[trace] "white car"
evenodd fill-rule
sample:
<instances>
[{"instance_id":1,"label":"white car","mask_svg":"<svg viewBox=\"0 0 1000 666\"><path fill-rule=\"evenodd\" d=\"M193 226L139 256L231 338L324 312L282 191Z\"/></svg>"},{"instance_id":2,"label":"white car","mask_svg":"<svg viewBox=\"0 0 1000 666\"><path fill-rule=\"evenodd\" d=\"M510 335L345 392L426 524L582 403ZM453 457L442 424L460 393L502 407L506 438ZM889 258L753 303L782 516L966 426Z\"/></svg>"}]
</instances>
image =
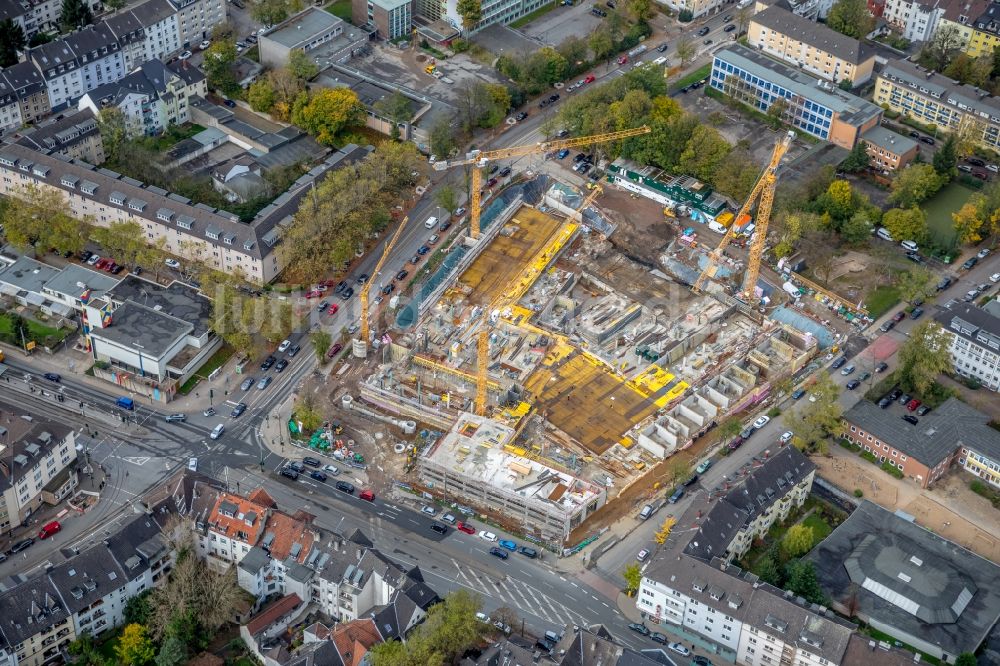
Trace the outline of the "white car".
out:
<instances>
[{"instance_id":1,"label":"white car","mask_svg":"<svg viewBox=\"0 0 1000 666\"><path fill-rule=\"evenodd\" d=\"M479 531L479 537L487 541L492 542L497 542L497 536L493 533L485 530Z\"/></svg>"},{"instance_id":2,"label":"white car","mask_svg":"<svg viewBox=\"0 0 1000 666\"><path fill-rule=\"evenodd\" d=\"M189 50L184 50L180 55L180 59L182 60L186 60L192 57L193 53Z\"/></svg>"},{"instance_id":3,"label":"white car","mask_svg":"<svg viewBox=\"0 0 1000 666\"><path fill-rule=\"evenodd\" d=\"M220 438L224 432L225 428L224 424L218 424L212 431L210 434L210 439L216 440Z\"/></svg>"},{"instance_id":4,"label":"white car","mask_svg":"<svg viewBox=\"0 0 1000 666\"><path fill-rule=\"evenodd\" d=\"M427 515L431 516L435 516L437 513L437 509L428 505L422 507L421 511Z\"/></svg>"},{"instance_id":5,"label":"white car","mask_svg":"<svg viewBox=\"0 0 1000 666\"><path fill-rule=\"evenodd\" d=\"M636 557L637 561L642 562L646 560L649 555L649 551L647 549L643 549L638 552Z\"/></svg>"},{"instance_id":6,"label":"white car","mask_svg":"<svg viewBox=\"0 0 1000 666\"><path fill-rule=\"evenodd\" d=\"M756 429L761 429L770 421L770 417L765 415L760 417L753 422L753 427Z\"/></svg>"},{"instance_id":7,"label":"white car","mask_svg":"<svg viewBox=\"0 0 1000 666\"><path fill-rule=\"evenodd\" d=\"M95 254L88 259L86 263L91 266L94 266L101 258L99 255Z\"/></svg>"},{"instance_id":8,"label":"white car","mask_svg":"<svg viewBox=\"0 0 1000 666\"><path fill-rule=\"evenodd\" d=\"M340 470L336 466L328 464L323 467L323 471L324 471L332 476L340 475Z\"/></svg>"},{"instance_id":9,"label":"white car","mask_svg":"<svg viewBox=\"0 0 1000 666\"><path fill-rule=\"evenodd\" d=\"M784 443L788 443L793 436L793 431L786 431L779 437L779 442Z\"/></svg>"},{"instance_id":10,"label":"white car","mask_svg":"<svg viewBox=\"0 0 1000 666\"><path fill-rule=\"evenodd\" d=\"M683 656L690 656L690 650L681 644L676 642L674 643L670 643L667 647L671 650Z\"/></svg>"},{"instance_id":11,"label":"white car","mask_svg":"<svg viewBox=\"0 0 1000 666\"><path fill-rule=\"evenodd\" d=\"M983 259L989 255L990 253L990 249L988 248L983 248L976 255L978 259Z\"/></svg>"},{"instance_id":12,"label":"white car","mask_svg":"<svg viewBox=\"0 0 1000 666\"><path fill-rule=\"evenodd\" d=\"M995 283L1000 282L1000 273L994 273L989 278L991 282Z\"/></svg>"},{"instance_id":13,"label":"white car","mask_svg":"<svg viewBox=\"0 0 1000 666\"><path fill-rule=\"evenodd\" d=\"M284 352L291 346L291 340L285 339L280 344L277 350L280 354Z\"/></svg>"},{"instance_id":14,"label":"white car","mask_svg":"<svg viewBox=\"0 0 1000 666\"><path fill-rule=\"evenodd\" d=\"M200 43L198 47L200 50L204 50L210 47L211 45L211 41L209 40L205 40Z\"/></svg>"},{"instance_id":15,"label":"white car","mask_svg":"<svg viewBox=\"0 0 1000 666\"><path fill-rule=\"evenodd\" d=\"M481 622L486 623L490 623L491 621L489 617L485 614L481 612L477 612L476 615L476 619Z\"/></svg>"},{"instance_id":16,"label":"white car","mask_svg":"<svg viewBox=\"0 0 1000 666\"><path fill-rule=\"evenodd\" d=\"M180 269L181 265L177 260L170 258L164 260L165 265L171 268L176 270Z\"/></svg>"},{"instance_id":17,"label":"white car","mask_svg":"<svg viewBox=\"0 0 1000 666\"><path fill-rule=\"evenodd\" d=\"M198 463L198 457L190 457L188 464L188 469L195 472L197 471Z\"/></svg>"},{"instance_id":18,"label":"white car","mask_svg":"<svg viewBox=\"0 0 1000 666\"><path fill-rule=\"evenodd\" d=\"M996 173L1000 172L1000 166L999 166L995 164L987 164L986 167L989 171Z\"/></svg>"},{"instance_id":19,"label":"white car","mask_svg":"<svg viewBox=\"0 0 1000 666\"><path fill-rule=\"evenodd\" d=\"M455 210L454 215L455 217L459 217L466 213L466 207L459 207L459 208Z\"/></svg>"}]
</instances>

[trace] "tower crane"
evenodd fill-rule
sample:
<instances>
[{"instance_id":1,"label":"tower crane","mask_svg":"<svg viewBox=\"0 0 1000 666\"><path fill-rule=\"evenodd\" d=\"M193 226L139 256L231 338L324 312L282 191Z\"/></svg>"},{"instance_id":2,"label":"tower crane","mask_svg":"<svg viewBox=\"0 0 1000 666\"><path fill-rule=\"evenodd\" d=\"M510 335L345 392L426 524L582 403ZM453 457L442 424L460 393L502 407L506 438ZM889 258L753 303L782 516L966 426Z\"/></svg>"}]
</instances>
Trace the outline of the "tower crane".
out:
<instances>
[{"instance_id":1,"label":"tower crane","mask_svg":"<svg viewBox=\"0 0 1000 666\"><path fill-rule=\"evenodd\" d=\"M775 145L769 162L741 208L735 219L739 220L748 215L755 202L757 206L755 222L756 226L749 252L749 257L741 292L744 302L750 305L753 301L754 292L759 274L760 263L774 197L778 166L790 146L795 134L789 130ZM709 254L708 263L692 287L694 293L700 293L707 279L714 276L723 253L733 237L735 223L726 230L718 246Z\"/></svg>"},{"instance_id":2,"label":"tower crane","mask_svg":"<svg viewBox=\"0 0 1000 666\"><path fill-rule=\"evenodd\" d=\"M369 292L391 251L407 224L409 217L407 216L402 219L397 229L386 245L381 256L370 277L361 288L360 295L361 313L360 336L353 341L353 353L355 357L364 358L367 354L367 347L370 335L369 306Z\"/></svg>"},{"instance_id":3,"label":"tower crane","mask_svg":"<svg viewBox=\"0 0 1000 666\"><path fill-rule=\"evenodd\" d=\"M647 134L652 130L646 125L637 128L582 137L562 139L488 151L474 150L466 154L465 158L449 160L436 160L432 165L435 170L442 171L455 166L473 165L471 185L470 224L470 236L476 240L480 234L480 223L482 176L481 169L493 161L519 157L556 150L612 141Z\"/></svg>"},{"instance_id":4,"label":"tower crane","mask_svg":"<svg viewBox=\"0 0 1000 666\"><path fill-rule=\"evenodd\" d=\"M503 292L483 313L484 320L478 332L477 341L477 359L475 413L483 417L486 411L487 393L489 382L488 378L489 336L492 328L491 324L492 312L501 311L522 296L524 291L519 288ZM603 191L601 185L596 185L577 209L582 221L583 212Z\"/></svg>"}]
</instances>

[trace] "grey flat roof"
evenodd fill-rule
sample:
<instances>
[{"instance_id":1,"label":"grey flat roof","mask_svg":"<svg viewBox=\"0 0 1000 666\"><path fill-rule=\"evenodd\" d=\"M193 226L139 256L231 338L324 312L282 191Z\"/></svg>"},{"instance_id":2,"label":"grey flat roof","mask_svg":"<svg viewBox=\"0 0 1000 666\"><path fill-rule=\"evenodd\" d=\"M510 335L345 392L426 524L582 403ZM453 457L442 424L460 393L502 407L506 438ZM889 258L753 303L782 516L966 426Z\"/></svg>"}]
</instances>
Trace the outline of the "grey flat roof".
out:
<instances>
[{"instance_id":1,"label":"grey flat roof","mask_svg":"<svg viewBox=\"0 0 1000 666\"><path fill-rule=\"evenodd\" d=\"M908 60L897 60L887 64L879 76L914 90L920 95L930 97L962 111L972 110L977 113L986 114L992 123L1000 123L1000 99L990 96L986 91L970 85L962 85L941 74L931 72Z\"/></svg>"},{"instance_id":2,"label":"grey flat roof","mask_svg":"<svg viewBox=\"0 0 1000 666\"><path fill-rule=\"evenodd\" d=\"M823 24L798 15L778 5L774 5L754 15L751 19L751 23L756 23L766 28L833 55L842 60L855 65L874 57L874 52L865 47L863 43L858 40L839 33Z\"/></svg>"},{"instance_id":3,"label":"grey flat roof","mask_svg":"<svg viewBox=\"0 0 1000 666\"><path fill-rule=\"evenodd\" d=\"M991 353L1000 354L1000 318L984 309L968 303L955 303L948 308L940 311L935 317L945 330L980 347L992 349Z\"/></svg>"},{"instance_id":4,"label":"grey flat roof","mask_svg":"<svg viewBox=\"0 0 1000 666\"><path fill-rule=\"evenodd\" d=\"M953 655L965 652L974 652L1000 616L1000 567L868 501L864 501L857 510L809 554L808 559L814 564L820 584L826 593L839 600L853 582L857 587L858 612L907 635L918 637Z\"/></svg>"},{"instance_id":5,"label":"grey flat roof","mask_svg":"<svg viewBox=\"0 0 1000 666\"><path fill-rule=\"evenodd\" d=\"M73 298L80 298L86 289L91 289L90 299L101 298L111 289L120 282L119 278L112 275L92 270L76 264L70 263L44 285L46 289Z\"/></svg>"},{"instance_id":6,"label":"grey flat roof","mask_svg":"<svg viewBox=\"0 0 1000 666\"><path fill-rule=\"evenodd\" d=\"M345 23L342 19L316 7L309 7L300 13L290 18L261 37L261 39L268 39L288 48L294 48Z\"/></svg>"},{"instance_id":7,"label":"grey flat roof","mask_svg":"<svg viewBox=\"0 0 1000 666\"><path fill-rule=\"evenodd\" d=\"M21 290L41 294L43 286L60 272L57 269L25 256L21 256L14 263L0 271L0 282L10 284Z\"/></svg>"},{"instance_id":8,"label":"grey flat roof","mask_svg":"<svg viewBox=\"0 0 1000 666\"><path fill-rule=\"evenodd\" d=\"M209 330L211 318L211 302L191 286L176 281L165 287L133 275L129 275L118 283L114 288L108 291L107 296L113 301L119 303L130 301L168 315L191 326L191 334L199 337ZM119 313L116 309L114 316L116 321Z\"/></svg>"},{"instance_id":9,"label":"grey flat roof","mask_svg":"<svg viewBox=\"0 0 1000 666\"><path fill-rule=\"evenodd\" d=\"M95 328L90 332L93 337L105 339L127 348L135 347L148 357L160 358L173 346L177 343L178 339L191 333L193 328L191 324L165 313L129 300L114 311L111 325L105 328Z\"/></svg>"},{"instance_id":10,"label":"grey flat roof","mask_svg":"<svg viewBox=\"0 0 1000 666\"><path fill-rule=\"evenodd\" d=\"M866 120L881 114L882 109L873 103L841 90L822 81L824 87L820 87L815 79L800 71L747 47L735 44L715 53L714 58L728 62L810 100L818 103L839 114L842 120L854 125L860 125Z\"/></svg>"},{"instance_id":11,"label":"grey flat roof","mask_svg":"<svg viewBox=\"0 0 1000 666\"><path fill-rule=\"evenodd\" d=\"M865 140L896 155L902 155L912 150L918 146L917 142L909 137L901 135L886 128L880 125L876 125L864 133L861 137Z\"/></svg>"}]
</instances>

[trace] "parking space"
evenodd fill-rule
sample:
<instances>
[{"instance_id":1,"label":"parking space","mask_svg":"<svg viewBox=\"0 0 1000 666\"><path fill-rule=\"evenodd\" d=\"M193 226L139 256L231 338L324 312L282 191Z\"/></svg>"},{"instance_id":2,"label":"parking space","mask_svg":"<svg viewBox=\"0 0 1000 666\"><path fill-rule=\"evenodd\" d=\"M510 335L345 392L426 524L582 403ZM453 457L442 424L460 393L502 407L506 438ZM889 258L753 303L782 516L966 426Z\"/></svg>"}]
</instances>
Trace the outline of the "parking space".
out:
<instances>
[{"instance_id":1,"label":"parking space","mask_svg":"<svg viewBox=\"0 0 1000 666\"><path fill-rule=\"evenodd\" d=\"M586 36L593 32L604 19L591 13L592 7L604 5L604 1L595 3L580 3L574 6L557 6L551 11L519 29L523 33L531 38L547 45L556 46L572 36Z\"/></svg>"}]
</instances>

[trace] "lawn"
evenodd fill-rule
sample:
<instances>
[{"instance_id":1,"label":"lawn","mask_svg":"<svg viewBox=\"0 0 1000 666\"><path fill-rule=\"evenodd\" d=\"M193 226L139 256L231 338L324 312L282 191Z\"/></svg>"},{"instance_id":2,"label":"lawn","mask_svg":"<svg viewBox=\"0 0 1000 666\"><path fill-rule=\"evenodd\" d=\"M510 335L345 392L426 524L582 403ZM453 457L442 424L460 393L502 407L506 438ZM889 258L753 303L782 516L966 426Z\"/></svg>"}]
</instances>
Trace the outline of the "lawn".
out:
<instances>
[{"instance_id":1,"label":"lawn","mask_svg":"<svg viewBox=\"0 0 1000 666\"><path fill-rule=\"evenodd\" d=\"M813 545L814 547L832 532L831 526L819 515L813 513L803 519L802 524L807 527L811 527L813 531Z\"/></svg>"},{"instance_id":2,"label":"lawn","mask_svg":"<svg viewBox=\"0 0 1000 666\"><path fill-rule=\"evenodd\" d=\"M887 312L898 303L900 298L898 289L893 286L879 286L869 292L866 301L866 306L872 319L877 319Z\"/></svg>"},{"instance_id":3,"label":"lawn","mask_svg":"<svg viewBox=\"0 0 1000 666\"><path fill-rule=\"evenodd\" d=\"M160 135L153 137L148 137L141 140L151 149L158 152L163 152L182 140L190 138L200 132L204 131L205 128L195 123L189 123L181 126L172 125Z\"/></svg>"},{"instance_id":4,"label":"lawn","mask_svg":"<svg viewBox=\"0 0 1000 666\"><path fill-rule=\"evenodd\" d=\"M50 336L60 341L66 335L66 331L59 329L49 327L30 319L25 319L29 332L30 339L40 343ZM22 342L14 338L14 332L10 318L4 316L0 316L0 339L8 340L12 344L21 346Z\"/></svg>"},{"instance_id":5,"label":"lawn","mask_svg":"<svg viewBox=\"0 0 1000 666\"><path fill-rule=\"evenodd\" d=\"M678 90L695 82L709 77L711 70L711 64L709 63L691 72L685 76L673 82L671 86L671 90Z\"/></svg>"},{"instance_id":6,"label":"lawn","mask_svg":"<svg viewBox=\"0 0 1000 666\"><path fill-rule=\"evenodd\" d=\"M178 390L180 394L185 395L189 394L201 380L210 375L213 371L226 363L233 354L235 350L230 346L225 344L214 354L209 358L197 373L186 381Z\"/></svg>"},{"instance_id":7,"label":"lawn","mask_svg":"<svg viewBox=\"0 0 1000 666\"><path fill-rule=\"evenodd\" d=\"M926 215L931 245L938 246L943 252L951 252L956 247L956 235L952 218L952 213L958 210L969 198L975 191L959 183L952 183L939 191L936 195L921 206Z\"/></svg>"},{"instance_id":8,"label":"lawn","mask_svg":"<svg viewBox=\"0 0 1000 666\"><path fill-rule=\"evenodd\" d=\"M350 0L336 0L325 7L325 10L334 15L346 21L350 21L352 17L352 5Z\"/></svg>"},{"instance_id":9,"label":"lawn","mask_svg":"<svg viewBox=\"0 0 1000 666\"><path fill-rule=\"evenodd\" d=\"M539 8L515 21L510 24L510 28L519 28L544 15L551 11L558 6L556 2L552 2Z\"/></svg>"}]
</instances>

